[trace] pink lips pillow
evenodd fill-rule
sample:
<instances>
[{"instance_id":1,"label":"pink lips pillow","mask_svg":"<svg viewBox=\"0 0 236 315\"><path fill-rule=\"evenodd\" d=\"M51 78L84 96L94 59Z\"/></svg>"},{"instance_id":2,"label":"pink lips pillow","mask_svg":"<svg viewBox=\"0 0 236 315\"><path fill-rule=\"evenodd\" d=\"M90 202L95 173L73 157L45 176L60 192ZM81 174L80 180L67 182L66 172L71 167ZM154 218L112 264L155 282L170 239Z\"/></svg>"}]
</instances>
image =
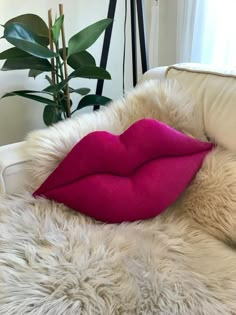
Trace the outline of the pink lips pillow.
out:
<instances>
[{"instance_id":1,"label":"pink lips pillow","mask_svg":"<svg viewBox=\"0 0 236 315\"><path fill-rule=\"evenodd\" d=\"M104 131L92 132L79 141L57 168L35 192L33 196L43 196L49 199L55 200L98 220L113 223L119 223L125 221L133 221L147 219L158 215L174 202L188 185L201 166L205 156L212 149L213 145L189 137L158 121L150 119L142 119L134 124L122 134L117 136Z\"/></svg>"}]
</instances>

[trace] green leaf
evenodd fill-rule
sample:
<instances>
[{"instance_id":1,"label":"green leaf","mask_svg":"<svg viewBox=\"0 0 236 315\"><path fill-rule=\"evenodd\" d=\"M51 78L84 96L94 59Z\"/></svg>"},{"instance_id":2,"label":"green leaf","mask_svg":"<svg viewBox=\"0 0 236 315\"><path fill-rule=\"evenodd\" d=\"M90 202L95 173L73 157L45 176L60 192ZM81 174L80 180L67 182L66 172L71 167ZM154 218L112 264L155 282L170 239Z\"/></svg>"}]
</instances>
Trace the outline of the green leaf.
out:
<instances>
[{"instance_id":1,"label":"green leaf","mask_svg":"<svg viewBox=\"0 0 236 315\"><path fill-rule=\"evenodd\" d=\"M34 69L30 69L29 74L28 72L28 77L33 77L34 79L38 76L44 72L44 71Z\"/></svg>"},{"instance_id":2,"label":"green leaf","mask_svg":"<svg viewBox=\"0 0 236 315\"><path fill-rule=\"evenodd\" d=\"M65 80L63 81L62 81L58 84L53 85L52 83L43 90L44 91L52 93L55 95L56 95L64 88L67 83L67 81ZM76 93L81 95L85 95L89 93L90 91L90 89L88 88L82 88L74 89L70 87L69 88L70 93Z\"/></svg>"},{"instance_id":3,"label":"green leaf","mask_svg":"<svg viewBox=\"0 0 236 315\"><path fill-rule=\"evenodd\" d=\"M6 27L10 25L12 23L20 23L26 25L32 32L37 34L39 37L41 45L48 46L49 42L49 32L47 24L37 15L33 14L24 14L19 16L18 16L11 19L5 23L4 27Z\"/></svg>"},{"instance_id":4,"label":"green leaf","mask_svg":"<svg viewBox=\"0 0 236 315\"><path fill-rule=\"evenodd\" d=\"M13 91L6 94L13 93L19 93L17 92L22 93L27 93L25 94L30 93L41 93L51 95L51 93L43 91L29 90L16 90L18 91ZM2 98L8 95L4 94L6 95L2 96Z\"/></svg>"},{"instance_id":5,"label":"green leaf","mask_svg":"<svg viewBox=\"0 0 236 315\"><path fill-rule=\"evenodd\" d=\"M55 44L57 44L59 39L61 29L64 19L64 15L62 15L58 17L55 22L53 26L52 27L53 40Z\"/></svg>"},{"instance_id":6,"label":"green leaf","mask_svg":"<svg viewBox=\"0 0 236 315\"><path fill-rule=\"evenodd\" d=\"M96 66L96 62L94 58L90 53L85 50L86 51L84 51L71 55L67 60L68 65L69 65L75 70L82 66L86 66L88 65L92 66ZM59 53L62 59L63 59L63 48L59 49ZM68 48L66 48L66 55L68 52Z\"/></svg>"},{"instance_id":7,"label":"green leaf","mask_svg":"<svg viewBox=\"0 0 236 315\"><path fill-rule=\"evenodd\" d=\"M8 49L0 53L0 60L9 59L17 58L21 58L30 57L31 55L24 51L15 47Z\"/></svg>"},{"instance_id":8,"label":"green leaf","mask_svg":"<svg viewBox=\"0 0 236 315\"><path fill-rule=\"evenodd\" d=\"M104 69L100 67L90 66L83 66L85 67L80 67L80 68L74 71L69 75L69 79L75 78L78 77L93 79L110 80L111 78L110 74Z\"/></svg>"},{"instance_id":9,"label":"green leaf","mask_svg":"<svg viewBox=\"0 0 236 315\"><path fill-rule=\"evenodd\" d=\"M6 94L1 97L3 98L11 96L18 96L22 97L36 101L46 104L55 106L57 105L55 102L48 98L39 96L38 95L30 94L31 93L43 93L50 94L47 92L40 91L24 90L20 90L16 91L13 91Z\"/></svg>"},{"instance_id":10,"label":"green leaf","mask_svg":"<svg viewBox=\"0 0 236 315\"><path fill-rule=\"evenodd\" d=\"M32 55L37 57L46 59L54 57L58 55L47 48L48 47L42 46L39 42L39 36L29 30L24 24L16 23L10 23L5 27L4 34L4 38L10 43L16 47L22 50L27 52Z\"/></svg>"},{"instance_id":11,"label":"green leaf","mask_svg":"<svg viewBox=\"0 0 236 315\"><path fill-rule=\"evenodd\" d=\"M43 116L44 123L48 126L49 126L59 121L60 120L59 117L58 109L55 106L51 105L46 105L44 109Z\"/></svg>"},{"instance_id":12,"label":"green leaf","mask_svg":"<svg viewBox=\"0 0 236 315\"><path fill-rule=\"evenodd\" d=\"M3 71L15 70L26 69L31 69L43 71L51 71L51 66L50 62L46 59L43 59L32 56L29 57L23 58L21 58L7 59L3 65L4 66L0 69Z\"/></svg>"},{"instance_id":13,"label":"green leaf","mask_svg":"<svg viewBox=\"0 0 236 315\"><path fill-rule=\"evenodd\" d=\"M74 54L85 50L91 46L99 37L112 21L112 19L103 19L87 27L70 38L68 45L68 56L70 56Z\"/></svg>"},{"instance_id":14,"label":"green leaf","mask_svg":"<svg viewBox=\"0 0 236 315\"><path fill-rule=\"evenodd\" d=\"M77 110L81 109L88 106L101 105L103 106L108 104L108 103L112 101L110 98L103 96L93 94L85 96L81 99L77 107Z\"/></svg>"},{"instance_id":15,"label":"green leaf","mask_svg":"<svg viewBox=\"0 0 236 315\"><path fill-rule=\"evenodd\" d=\"M65 80L61 81L60 83L56 84L55 85L51 84L42 91L44 91L53 93L55 95L61 90L62 90L67 83L67 81Z\"/></svg>"},{"instance_id":16,"label":"green leaf","mask_svg":"<svg viewBox=\"0 0 236 315\"><path fill-rule=\"evenodd\" d=\"M90 66L96 66L96 63L94 58L89 52L85 51L81 51L81 52L74 54L69 57L67 61L68 65L72 67L73 69L77 69L80 67L89 65Z\"/></svg>"},{"instance_id":17,"label":"green leaf","mask_svg":"<svg viewBox=\"0 0 236 315\"><path fill-rule=\"evenodd\" d=\"M88 88L77 88L79 89L68 88L70 89L70 93L76 93L81 95L85 95L89 93L90 91L90 89Z\"/></svg>"},{"instance_id":18,"label":"green leaf","mask_svg":"<svg viewBox=\"0 0 236 315\"><path fill-rule=\"evenodd\" d=\"M64 88L68 81L74 78L80 77L92 79L111 79L110 75L105 69L98 67L88 66L86 67L82 67L72 72L69 76L67 80L64 80L59 83L60 84L55 85L51 85L47 87L44 91L51 92L55 95L56 94L62 89Z\"/></svg>"}]
</instances>

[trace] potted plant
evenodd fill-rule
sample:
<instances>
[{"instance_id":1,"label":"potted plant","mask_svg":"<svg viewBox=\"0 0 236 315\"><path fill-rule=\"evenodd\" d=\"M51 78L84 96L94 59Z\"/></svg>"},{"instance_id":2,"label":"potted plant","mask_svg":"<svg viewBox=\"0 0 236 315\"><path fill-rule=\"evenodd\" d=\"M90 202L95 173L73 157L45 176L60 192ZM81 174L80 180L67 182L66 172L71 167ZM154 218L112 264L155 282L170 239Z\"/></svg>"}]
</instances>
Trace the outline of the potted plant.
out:
<instances>
[{"instance_id":1,"label":"potted plant","mask_svg":"<svg viewBox=\"0 0 236 315\"><path fill-rule=\"evenodd\" d=\"M93 79L110 80L111 76L107 70L97 66L94 57L87 50L99 37L110 24L112 19L103 19L89 26L77 33L69 39L67 45L65 40L63 6L59 5L60 16L53 23L51 10L48 11L48 26L42 18L34 14L26 14L15 17L6 22L3 26L4 30L2 37L14 46L0 53L0 59L5 61L1 70L6 71L29 69L28 76L34 78L45 73L45 78L48 82L48 86L44 89L39 91L33 90L18 90L7 93L2 97L17 96L24 97L45 104L43 115L43 120L47 126L69 117L83 107L94 105L105 105L111 100L104 96L90 94L90 89L86 87L71 88L70 82L76 78L84 78ZM71 97L71 93L76 93L81 96L80 100L75 109L71 111L72 102Z\"/></svg>"}]
</instances>

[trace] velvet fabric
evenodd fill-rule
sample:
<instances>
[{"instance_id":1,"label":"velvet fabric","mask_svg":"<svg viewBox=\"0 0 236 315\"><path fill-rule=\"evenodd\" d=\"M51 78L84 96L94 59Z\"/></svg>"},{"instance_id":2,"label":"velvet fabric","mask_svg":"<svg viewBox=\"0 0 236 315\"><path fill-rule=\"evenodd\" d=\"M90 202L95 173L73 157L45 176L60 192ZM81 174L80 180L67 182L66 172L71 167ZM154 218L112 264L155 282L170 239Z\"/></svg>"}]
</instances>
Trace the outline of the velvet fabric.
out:
<instances>
[{"instance_id":1,"label":"velvet fabric","mask_svg":"<svg viewBox=\"0 0 236 315\"><path fill-rule=\"evenodd\" d=\"M120 223L126 221L144 220L156 216L162 212L176 200L186 188L201 166L206 155L213 147L212 143L203 142L183 134L163 123L152 119L142 119L132 125L122 135L114 135L105 131L96 131L89 134L79 141L61 163L39 188L34 193L34 197L41 196L65 204L71 208L103 222L112 223Z\"/></svg>"}]
</instances>

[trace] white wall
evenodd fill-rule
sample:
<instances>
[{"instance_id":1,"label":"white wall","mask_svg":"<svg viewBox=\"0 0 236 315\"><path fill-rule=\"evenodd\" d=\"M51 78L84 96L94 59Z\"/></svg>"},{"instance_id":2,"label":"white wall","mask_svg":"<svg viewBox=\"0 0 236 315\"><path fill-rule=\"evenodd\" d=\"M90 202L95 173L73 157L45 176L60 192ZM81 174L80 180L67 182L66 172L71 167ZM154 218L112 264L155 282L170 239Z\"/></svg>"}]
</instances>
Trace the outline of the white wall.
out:
<instances>
[{"instance_id":1,"label":"white wall","mask_svg":"<svg viewBox=\"0 0 236 315\"><path fill-rule=\"evenodd\" d=\"M0 0L0 9L1 15L0 20L0 24L4 24L6 21L15 16L26 13L34 13L39 15L47 22L47 12L51 7L55 13L59 3L64 3L65 23L65 27L67 40L74 34L86 26L98 20L106 17L108 6L108 0L61 0L42 0L38 1L24 0L19 3L19 0ZM14 142L21 141L30 130L44 127L42 119L43 105L39 103L17 97L10 97L5 99L0 100L0 145ZM124 0L118 0L117 6L107 69L112 74L112 81L105 82L103 94L114 99L119 98L122 94L122 68L123 44ZM0 96L9 91L20 89L43 89L47 84L42 77L35 80L27 77L27 71L14 71L4 72L0 71ZM130 29L128 26L127 31L127 56L126 63L127 67L125 83L128 90L131 86L131 71L129 71L130 63L130 45L129 41ZM101 37L89 51L96 57L97 65L100 62L101 48L103 38ZM94 89L96 84L95 80L75 80L74 85L78 87L82 85ZM9 47L3 38L0 42L0 52Z\"/></svg>"},{"instance_id":2,"label":"white wall","mask_svg":"<svg viewBox=\"0 0 236 315\"><path fill-rule=\"evenodd\" d=\"M164 66L172 64L176 62L176 44L177 14L177 0L158 0L159 7L158 22L158 44L157 42L158 55L155 66Z\"/></svg>"},{"instance_id":3,"label":"white wall","mask_svg":"<svg viewBox=\"0 0 236 315\"><path fill-rule=\"evenodd\" d=\"M176 63L177 60L176 51L177 19L177 8L178 2L183 0L144 0L145 8L146 25L147 37L147 43L149 62L149 67L151 68L160 66L164 66Z\"/></svg>"}]
</instances>

